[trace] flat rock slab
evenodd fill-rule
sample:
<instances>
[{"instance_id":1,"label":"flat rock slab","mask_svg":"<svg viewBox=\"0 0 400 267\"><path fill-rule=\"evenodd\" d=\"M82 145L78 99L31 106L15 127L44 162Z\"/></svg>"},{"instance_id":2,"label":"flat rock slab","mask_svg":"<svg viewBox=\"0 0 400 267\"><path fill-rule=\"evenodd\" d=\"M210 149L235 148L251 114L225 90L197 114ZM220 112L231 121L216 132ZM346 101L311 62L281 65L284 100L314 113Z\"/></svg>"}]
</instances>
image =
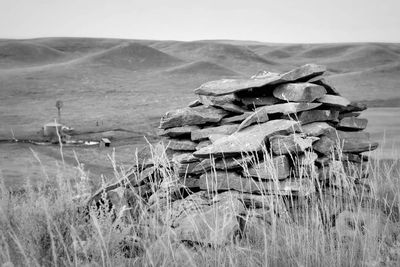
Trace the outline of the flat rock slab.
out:
<instances>
[{"instance_id":1,"label":"flat rock slab","mask_svg":"<svg viewBox=\"0 0 400 267\"><path fill-rule=\"evenodd\" d=\"M193 175L194 174L204 173L213 169L218 170L230 170L242 168L245 164L246 165L253 160L253 157L249 156L244 156L242 157L232 158L212 159L205 159L200 162L192 171Z\"/></svg>"},{"instance_id":2,"label":"flat rock slab","mask_svg":"<svg viewBox=\"0 0 400 267\"><path fill-rule=\"evenodd\" d=\"M322 86L326 89L327 93L333 95L340 95L339 91L334 87L330 81L325 78L321 77L316 77L312 79L307 82L315 84Z\"/></svg>"},{"instance_id":3,"label":"flat rock slab","mask_svg":"<svg viewBox=\"0 0 400 267\"><path fill-rule=\"evenodd\" d=\"M307 124L302 126L302 131L305 135L310 136L315 136L317 137L326 133L333 130L334 128L327 123L325 122L315 122L313 123Z\"/></svg>"},{"instance_id":4,"label":"flat rock slab","mask_svg":"<svg viewBox=\"0 0 400 267\"><path fill-rule=\"evenodd\" d=\"M188 107L195 107L203 105L202 104L199 99L195 99L197 100L194 100L188 104Z\"/></svg>"},{"instance_id":5,"label":"flat rock slab","mask_svg":"<svg viewBox=\"0 0 400 267\"><path fill-rule=\"evenodd\" d=\"M320 103L282 103L284 104L279 104L257 108L253 114L248 117L242 122L238 128L238 132L239 131L253 124L265 122L269 120L269 115L274 114L280 113L286 115L295 113L307 110L314 109L320 106Z\"/></svg>"},{"instance_id":6,"label":"flat rock slab","mask_svg":"<svg viewBox=\"0 0 400 267\"><path fill-rule=\"evenodd\" d=\"M172 158L172 162L177 163L187 163L198 162L199 160L198 158L194 157L192 153L183 152L179 153L180 152L173 154Z\"/></svg>"},{"instance_id":7,"label":"flat rock slab","mask_svg":"<svg viewBox=\"0 0 400 267\"><path fill-rule=\"evenodd\" d=\"M344 117L346 118L341 119L337 127L341 129L354 130L358 131L359 130L364 130L367 126L368 120L364 118L348 117Z\"/></svg>"},{"instance_id":8,"label":"flat rock slab","mask_svg":"<svg viewBox=\"0 0 400 267\"><path fill-rule=\"evenodd\" d=\"M370 141L369 137L369 133L363 132L352 132L336 131L327 135L321 136L320 140L316 142L313 146L314 150L328 156L332 154L335 149L341 151L345 153L360 153L374 150L378 147L378 143Z\"/></svg>"},{"instance_id":9,"label":"flat rock slab","mask_svg":"<svg viewBox=\"0 0 400 267\"><path fill-rule=\"evenodd\" d=\"M251 108L263 106L268 106L276 104L280 101L279 99L272 96L248 96L240 99L240 100L244 105L249 107Z\"/></svg>"},{"instance_id":10,"label":"flat rock slab","mask_svg":"<svg viewBox=\"0 0 400 267\"><path fill-rule=\"evenodd\" d=\"M199 125L212 122L217 122L221 121L223 117L227 116L229 113L225 110L212 107L198 106L199 107L189 108L189 107L168 112L161 118L160 124L160 128L164 129L176 127L180 127L188 125Z\"/></svg>"},{"instance_id":11,"label":"flat rock slab","mask_svg":"<svg viewBox=\"0 0 400 267\"><path fill-rule=\"evenodd\" d=\"M250 111L241 107L235 103L237 99L236 99L235 95L231 94L227 94L229 95L217 96L211 96L199 95L199 100L202 104L206 106L210 106L219 107L227 111L229 111L235 113L242 114Z\"/></svg>"},{"instance_id":12,"label":"flat rock slab","mask_svg":"<svg viewBox=\"0 0 400 267\"><path fill-rule=\"evenodd\" d=\"M214 127L209 127L201 129L198 129L191 132L191 139L194 141L208 139L210 135L217 134L229 135L233 133L237 130L238 126L239 125L232 124L230 125L225 125Z\"/></svg>"},{"instance_id":13,"label":"flat rock slab","mask_svg":"<svg viewBox=\"0 0 400 267\"><path fill-rule=\"evenodd\" d=\"M293 134L289 135L276 135L269 138L270 145L272 150L274 154L278 155L287 154L296 154L300 152L304 152L306 149L311 148L313 143L319 139L318 137L304 137L297 134Z\"/></svg>"},{"instance_id":14,"label":"flat rock slab","mask_svg":"<svg viewBox=\"0 0 400 267\"><path fill-rule=\"evenodd\" d=\"M190 241L202 244L206 244L214 246L221 246L233 241L235 235L240 229L240 224L237 218L241 215L245 213L245 208L241 201L236 196L230 192L220 193L212 199L206 197L204 192L199 192L193 194L182 200L178 200L172 203L171 212L171 218L172 226L176 235L179 240Z\"/></svg>"},{"instance_id":15,"label":"flat rock slab","mask_svg":"<svg viewBox=\"0 0 400 267\"><path fill-rule=\"evenodd\" d=\"M290 83L286 84L283 84L276 87L273 92L274 97L285 101L292 102L312 102L316 99L323 97L327 93L324 87L315 84L309 83Z\"/></svg>"},{"instance_id":16,"label":"flat rock slab","mask_svg":"<svg viewBox=\"0 0 400 267\"><path fill-rule=\"evenodd\" d=\"M240 132L236 132L228 137L216 140L215 143L198 151L194 152L195 157L207 158L211 156L217 157L242 154L243 153L250 153L262 150L262 149L265 144L265 139L275 134L285 134L297 131L299 130L299 123L294 121L284 120L276 120L248 127Z\"/></svg>"},{"instance_id":17,"label":"flat rock slab","mask_svg":"<svg viewBox=\"0 0 400 267\"><path fill-rule=\"evenodd\" d=\"M231 117L223 118L220 123L224 125L224 124L239 123L246 119L246 118L252 114L252 112L247 112L240 115L233 116Z\"/></svg>"},{"instance_id":18,"label":"flat rock slab","mask_svg":"<svg viewBox=\"0 0 400 267\"><path fill-rule=\"evenodd\" d=\"M209 140L204 140L200 141L200 143L196 146L196 150L199 150L212 144L213 143Z\"/></svg>"},{"instance_id":19,"label":"flat rock slab","mask_svg":"<svg viewBox=\"0 0 400 267\"><path fill-rule=\"evenodd\" d=\"M166 136L174 138L175 137L190 136L190 135L192 131L200 129L198 126L184 126L180 127L176 127L167 129L159 129L158 134L160 136Z\"/></svg>"},{"instance_id":20,"label":"flat rock slab","mask_svg":"<svg viewBox=\"0 0 400 267\"><path fill-rule=\"evenodd\" d=\"M282 156L275 157L264 160L266 161L261 162L249 167L248 172L248 176L254 177L265 180L282 180L287 178L290 174L290 169L289 162L286 156L282 155Z\"/></svg>"},{"instance_id":21,"label":"flat rock slab","mask_svg":"<svg viewBox=\"0 0 400 267\"><path fill-rule=\"evenodd\" d=\"M265 194L270 195L270 194L277 195L308 195L316 190L311 180L305 179L298 180L296 179L291 180L258 182L250 178L244 178L236 173L232 172L224 172L218 171L216 172L208 172L200 176L200 189L210 191L218 191L233 190L245 193Z\"/></svg>"},{"instance_id":22,"label":"flat rock slab","mask_svg":"<svg viewBox=\"0 0 400 267\"><path fill-rule=\"evenodd\" d=\"M168 139L167 140L166 138L164 142L165 142L167 149L171 149L177 151L195 151L198 144L189 140Z\"/></svg>"},{"instance_id":23,"label":"flat rock slab","mask_svg":"<svg viewBox=\"0 0 400 267\"><path fill-rule=\"evenodd\" d=\"M345 108L351 104L351 102L347 99L341 96L335 95L328 95L328 94L322 97L317 100L318 102L331 106L336 106L340 107Z\"/></svg>"},{"instance_id":24,"label":"flat rock slab","mask_svg":"<svg viewBox=\"0 0 400 267\"><path fill-rule=\"evenodd\" d=\"M285 73L281 74L271 74L264 77L255 78L251 79L224 79L205 83L195 90L195 93L201 95L212 95L216 96L229 94L245 90L252 88L259 88L268 85L278 84L281 83L292 82L303 79L309 79L321 74L325 72L326 68L322 66L313 64L307 64L300 67Z\"/></svg>"},{"instance_id":25,"label":"flat rock slab","mask_svg":"<svg viewBox=\"0 0 400 267\"><path fill-rule=\"evenodd\" d=\"M327 121L338 122L339 112L338 110L334 110L330 109L331 110L310 110L302 112L298 117L298 119L302 124L306 124L314 122L322 122Z\"/></svg>"}]
</instances>

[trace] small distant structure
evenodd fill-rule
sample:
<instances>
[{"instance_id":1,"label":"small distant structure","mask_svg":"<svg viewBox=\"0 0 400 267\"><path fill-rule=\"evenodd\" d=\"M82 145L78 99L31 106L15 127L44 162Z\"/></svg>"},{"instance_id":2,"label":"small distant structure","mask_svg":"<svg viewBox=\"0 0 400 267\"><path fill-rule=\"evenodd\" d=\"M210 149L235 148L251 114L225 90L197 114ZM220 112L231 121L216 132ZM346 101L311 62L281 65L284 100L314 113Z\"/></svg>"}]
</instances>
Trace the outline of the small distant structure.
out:
<instances>
[{"instance_id":1,"label":"small distant structure","mask_svg":"<svg viewBox=\"0 0 400 267\"><path fill-rule=\"evenodd\" d=\"M51 122L46 124L43 126L43 136L45 137L54 138L58 138L58 135L63 136L62 131L62 129L63 125L59 123L55 122ZM58 134L57 133L58 131Z\"/></svg>"},{"instance_id":2,"label":"small distant structure","mask_svg":"<svg viewBox=\"0 0 400 267\"><path fill-rule=\"evenodd\" d=\"M102 138L100 142L100 147L110 147L111 145L111 141L107 138Z\"/></svg>"}]
</instances>

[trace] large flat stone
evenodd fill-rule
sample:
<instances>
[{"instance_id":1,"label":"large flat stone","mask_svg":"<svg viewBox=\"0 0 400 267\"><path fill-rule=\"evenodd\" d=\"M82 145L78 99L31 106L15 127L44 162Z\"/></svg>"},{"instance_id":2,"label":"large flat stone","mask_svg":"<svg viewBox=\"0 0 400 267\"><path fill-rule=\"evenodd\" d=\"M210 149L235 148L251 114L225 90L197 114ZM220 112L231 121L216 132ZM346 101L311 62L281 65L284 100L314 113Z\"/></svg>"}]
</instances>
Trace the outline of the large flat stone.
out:
<instances>
[{"instance_id":1,"label":"large flat stone","mask_svg":"<svg viewBox=\"0 0 400 267\"><path fill-rule=\"evenodd\" d=\"M282 156L275 157L267 159L264 161L256 164L248 168L248 172L249 176L256 177L260 179L271 180L279 180L286 179L290 173L289 162L286 156L282 155Z\"/></svg>"},{"instance_id":2,"label":"large flat stone","mask_svg":"<svg viewBox=\"0 0 400 267\"><path fill-rule=\"evenodd\" d=\"M165 143L167 148L174 150L181 151L195 151L198 144L189 140L168 139L167 139L165 139Z\"/></svg>"},{"instance_id":3,"label":"large flat stone","mask_svg":"<svg viewBox=\"0 0 400 267\"><path fill-rule=\"evenodd\" d=\"M345 153L358 153L375 150L378 146L378 143L370 141L368 133L364 132L352 132L336 131L327 135L323 135L313 146L314 150L323 154L327 155L331 155L334 151L334 149L341 151Z\"/></svg>"},{"instance_id":4,"label":"large flat stone","mask_svg":"<svg viewBox=\"0 0 400 267\"><path fill-rule=\"evenodd\" d=\"M194 174L204 173L213 169L218 170L230 170L242 168L245 165L253 160L253 157L249 156L245 156L241 157L234 158L209 159L205 159L200 162L192 171L193 175Z\"/></svg>"},{"instance_id":5,"label":"large flat stone","mask_svg":"<svg viewBox=\"0 0 400 267\"><path fill-rule=\"evenodd\" d=\"M200 176L200 189L210 191L218 191L233 190L245 193L284 195L307 195L315 191L315 189L311 180L305 179L297 180L295 179L279 181L268 181L258 182L250 178L245 178L233 172L216 171L218 172L208 172Z\"/></svg>"},{"instance_id":6,"label":"large flat stone","mask_svg":"<svg viewBox=\"0 0 400 267\"><path fill-rule=\"evenodd\" d=\"M312 83L323 86L326 90L328 94L335 95L340 95L339 91L334 87L330 81L320 76L318 77L316 77L308 81L310 83Z\"/></svg>"},{"instance_id":7,"label":"large flat stone","mask_svg":"<svg viewBox=\"0 0 400 267\"><path fill-rule=\"evenodd\" d=\"M193 126L195 125L191 126L187 126L177 127L166 129L159 129L158 134L158 135L162 136L175 137L190 136L191 132L194 130L201 129L197 126Z\"/></svg>"},{"instance_id":8,"label":"large flat stone","mask_svg":"<svg viewBox=\"0 0 400 267\"><path fill-rule=\"evenodd\" d=\"M316 108L320 106L320 103L282 103L284 104L279 104L257 108L253 114L249 116L242 122L238 128L239 131L253 124L265 122L269 120L269 115L274 114L280 113L286 115L295 113Z\"/></svg>"},{"instance_id":9,"label":"large flat stone","mask_svg":"<svg viewBox=\"0 0 400 267\"><path fill-rule=\"evenodd\" d=\"M227 94L229 95L217 96L213 96L199 95L199 100L202 104L206 106L210 106L219 107L227 111L229 111L235 113L242 114L246 112L249 112L249 110L243 108L236 104L236 99L235 95L231 94Z\"/></svg>"},{"instance_id":10,"label":"large flat stone","mask_svg":"<svg viewBox=\"0 0 400 267\"><path fill-rule=\"evenodd\" d=\"M190 108L188 107L168 112L161 118L160 124L160 128L164 129L183 126L188 125L199 125L212 122L217 122L221 121L223 117L227 116L229 113L225 110L212 107L198 106L199 107Z\"/></svg>"},{"instance_id":11,"label":"large flat stone","mask_svg":"<svg viewBox=\"0 0 400 267\"><path fill-rule=\"evenodd\" d=\"M280 100L272 96L248 96L240 99L241 102L245 105L251 108L253 108L263 106L268 106L273 105L279 102Z\"/></svg>"},{"instance_id":12,"label":"large flat stone","mask_svg":"<svg viewBox=\"0 0 400 267\"><path fill-rule=\"evenodd\" d=\"M352 130L356 130L356 131L360 130L364 130L367 126L368 120L364 118L348 117L344 117L346 118L341 119L338 125L338 128L343 129Z\"/></svg>"},{"instance_id":13,"label":"large flat stone","mask_svg":"<svg viewBox=\"0 0 400 267\"><path fill-rule=\"evenodd\" d=\"M303 152L307 149L311 148L313 143L319 139L318 137L301 136L298 134L293 134L289 135L276 135L269 138L270 145L272 150L274 154L278 155L287 154L296 154L300 152Z\"/></svg>"},{"instance_id":14,"label":"large flat stone","mask_svg":"<svg viewBox=\"0 0 400 267\"><path fill-rule=\"evenodd\" d=\"M322 122L327 121L338 122L339 111L330 109L331 110L310 110L302 112L298 117L298 119L302 124L306 124L314 122Z\"/></svg>"},{"instance_id":15,"label":"large flat stone","mask_svg":"<svg viewBox=\"0 0 400 267\"><path fill-rule=\"evenodd\" d=\"M302 130L305 135L310 136L315 136L317 137L326 133L329 131L333 130L334 128L327 123L325 122L316 122L308 124L302 126Z\"/></svg>"},{"instance_id":16,"label":"large flat stone","mask_svg":"<svg viewBox=\"0 0 400 267\"><path fill-rule=\"evenodd\" d=\"M253 88L259 88L268 85L272 85L281 83L292 82L304 79L310 79L325 72L326 68L323 66L312 64L307 64L302 66L285 73L281 74L270 74L266 76L261 76L257 78L249 79L224 79L205 83L195 90L195 93L201 95L212 95L216 96L229 94Z\"/></svg>"},{"instance_id":17,"label":"large flat stone","mask_svg":"<svg viewBox=\"0 0 400 267\"><path fill-rule=\"evenodd\" d=\"M178 239L184 241L191 241L197 243L214 246L221 246L234 241L235 236L240 229L239 216L245 213L245 208L243 204L233 192L227 192L221 193L212 198L207 197L205 192L199 192L193 194L182 200L178 200L172 203L170 215L171 219L169 219Z\"/></svg>"},{"instance_id":18,"label":"large flat stone","mask_svg":"<svg viewBox=\"0 0 400 267\"><path fill-rule=\"evenodd\" d=\"M246 118L252 114L252 112L247 112L240 115L233 116L231 117L223 118L220 123L223 125L226 124L237 123L241 122L246 119Z\"/></svg>"},{"instance_id":19,"label":"large flat stone","mask_svg":"<svg viewBox=\"0 0 400 267\"><path fill-rule=\"evenodd\" d=\"M318 98L322 97L327 93L324 87L315 84L309 83L289 83L287 84L283 84L278 86L274 89L273 94L276 98L286 101L291 102L311 102Z\"/></svg>"},{"instance_id":20,"label":"large flat stone","mask_svg":"<svg viewBox=\"0 0 400 267\"><path fill-rule=\"evenodd\" d=\"M328 95L328 94L318 99L317 101L324 104L331 106L340 107L345 108L351 104L351 102L347 99L341 96L335 95Z\"/></svg>"},{"instance_id":21,"label":"large flat stone","mask_svg":"<svg viewBox=\"0 0 400 267\"><path fill-rule=\"evenodd\" d=\"M294 121L284 120L276 120L248 127L240 132L236 132L228 137L216 140L213 144L200 150L195 152L194 155L198 157L208 158L211 155L215 157L234 155L245 153L250 153L262 150L262 149L265 144L265 139L276 134L285 134L297 131L299 130L299 123Z\"/></svg>"},{"instance_id":22,"label":"large flat stone","mask_svg":"<svg viewBox=\"0 0 400 267\"><path fill-rule=\"evenodd\" d=\"M214 134L218 134L229 135L233 133L237 130L238 126L239 125L232 124L230 125L225 125L214 127L209 127L192 131L191 134L191 139L194 141L202 140L204 139L208 139L210 135Z\"/></svg>"}]
</instances>

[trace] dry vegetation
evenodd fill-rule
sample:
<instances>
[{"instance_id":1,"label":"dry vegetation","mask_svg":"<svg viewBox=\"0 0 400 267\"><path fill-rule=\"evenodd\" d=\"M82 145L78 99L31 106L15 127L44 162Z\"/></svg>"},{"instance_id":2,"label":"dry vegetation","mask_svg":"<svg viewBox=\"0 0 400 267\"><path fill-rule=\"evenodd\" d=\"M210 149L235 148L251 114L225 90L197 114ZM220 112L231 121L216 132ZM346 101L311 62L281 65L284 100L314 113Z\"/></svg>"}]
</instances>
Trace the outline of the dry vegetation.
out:
<instances>
[{"instance_id":1,"label":"dry vegetation","mask_svg":"<svg viewBox=\"0 0 400 267\"><path fill-rule=\"evenodd\" d=\"M211 246L178 241L167 221L162 222L162 213L168 212L169 203L154 203L151 209L138 195L132 207L113 205L104 194L97 206L86 209L87 197L90 190L89 181L81 165L76 166L79 174L74 182L63 177L66 166L57 166L58 173L45 179L46 183L39 188L32 188L28 184L24 193L9 192L3 185L0 195L0 263L31 266L76 266L85 265L116 266L124 265L141 266L267 266L394 266L400 264L400 229L399 204L400 187L398 181L400 174L399 162L374 160L369 163L371 186L371 192L362 192L361 196L350 190L344 189L342 203L339 198L334 201L312 197L296 208L293 216L283 213L274 213L276 202L265 208L270 223L250 223L227 244L223 246ZM326 215L332 213L332 202L339 206L345 205L349 211L348 216L336 220L336 226L332 227L325 223ZM112 154L110 158L115 169L116 179L124 179L127 173L114 162ZM177 183L177 176L172 172L164 172L164 182ZM168 162L164 156L153 154L154 161L165 166ZM154 188L160 186L154 183Z\"/></svg>"}]
</instances>

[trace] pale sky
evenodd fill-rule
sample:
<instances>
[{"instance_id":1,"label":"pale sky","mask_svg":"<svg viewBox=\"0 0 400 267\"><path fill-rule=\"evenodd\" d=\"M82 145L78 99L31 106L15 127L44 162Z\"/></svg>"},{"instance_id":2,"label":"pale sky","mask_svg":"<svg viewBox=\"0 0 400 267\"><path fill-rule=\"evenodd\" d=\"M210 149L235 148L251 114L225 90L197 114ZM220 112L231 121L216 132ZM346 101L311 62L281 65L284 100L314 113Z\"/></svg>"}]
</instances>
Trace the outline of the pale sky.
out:
<instances>
[{"instance_id":1,"label":"pale sky","mask_svg":"<svg viewBox=\"0 0 400 267\"><path fill-rule=\"evenodd\" d=\"M0 38L72 37L105 37L135 39L182 40L224 39L253 40L268 42L400 42L400 0L242 0L163 0L6 0L0 0Z\"/></svg>"}]
</instances>

